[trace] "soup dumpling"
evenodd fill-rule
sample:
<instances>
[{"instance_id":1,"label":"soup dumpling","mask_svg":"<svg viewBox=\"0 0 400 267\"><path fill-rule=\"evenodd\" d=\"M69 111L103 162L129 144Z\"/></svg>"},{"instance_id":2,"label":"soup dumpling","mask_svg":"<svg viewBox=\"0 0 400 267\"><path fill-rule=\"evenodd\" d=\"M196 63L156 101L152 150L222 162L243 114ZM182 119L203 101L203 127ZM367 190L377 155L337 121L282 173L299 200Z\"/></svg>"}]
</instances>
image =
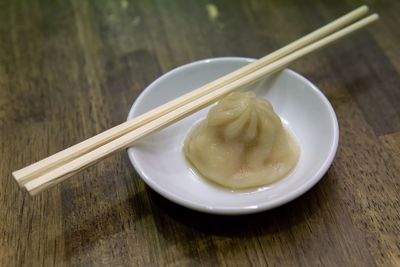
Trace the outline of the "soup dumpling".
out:
<instances>
[{"instance_id":1,"label":"soup dumpling","mask_svg":"<svg viewBox=\"0 0 400 267\"><path fill-rule=\"evenodd\" d=\"M279 116L275 113L271 104L265 99L257 98L253 92L238 93L228 95L209 111L207 118L194 128L185 141L184 146L184 153L187 159L201 175L214 182L223 186L235 189L241 189L253 187L258 187L270 184L288 175L297 164L300 153L300 148L297 142L293 137L283 126Z\"/></svg>"}]
</instances>

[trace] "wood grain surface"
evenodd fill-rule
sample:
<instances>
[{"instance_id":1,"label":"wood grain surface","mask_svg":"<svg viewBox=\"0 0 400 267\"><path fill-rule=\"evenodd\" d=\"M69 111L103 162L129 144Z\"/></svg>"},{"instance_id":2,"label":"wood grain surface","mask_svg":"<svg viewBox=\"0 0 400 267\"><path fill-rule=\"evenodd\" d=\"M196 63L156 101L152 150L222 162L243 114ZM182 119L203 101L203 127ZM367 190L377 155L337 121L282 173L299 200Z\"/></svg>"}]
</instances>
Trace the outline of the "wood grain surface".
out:
<instances>
[{"instance_id":1,"label":"wood grain surface","mask_svg":"<svg viewBox=\"0 0 400 267\"><path fill-rule=\"evenodd\" d=\"M361 266L400 266L400 1L278 1L246 0L240 1L200 1L57 0L1 0L0 8L0 266ZM254 215L230 217L202 214L179 206L161 197L144 184L130 164L126 153L117 154L36 197L31 197L17 186L11 176L11 172L124 121L131 105L142 89L162 74L180 65L200 59L221 56L260 57L319 27L362 4L368 4L381 15L381 20L370 27L305 58L291 67L318 85L334 106L340 125L340 144L334 163L325 176L313 189L294 201L279 208Z\"/></svg>"}]
</instances>

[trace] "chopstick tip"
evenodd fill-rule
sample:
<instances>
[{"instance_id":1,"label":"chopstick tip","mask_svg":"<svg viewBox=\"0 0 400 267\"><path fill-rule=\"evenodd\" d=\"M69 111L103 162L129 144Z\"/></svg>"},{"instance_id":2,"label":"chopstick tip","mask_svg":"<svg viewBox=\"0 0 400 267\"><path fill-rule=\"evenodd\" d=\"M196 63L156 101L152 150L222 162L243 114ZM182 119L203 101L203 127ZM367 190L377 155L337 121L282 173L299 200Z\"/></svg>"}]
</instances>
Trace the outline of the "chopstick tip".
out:
<instances>
[{"instance_id":1,"label":"chopstick tip","mask_svg":"<svg viewBox=\"0 0 400 267\"><path fill-rule=\"evenodd\" d=\"M375 13L371 15L371 18L375 19L373 20L378 20L380 18L379 14Z\"/></svg>"},{"instance_id":2,"label":"chopstick tip","mask_svg":"<svg viewBox=\"0 0 400 267\"><path fill-rule=\"evenodd\" d=\"M369 9L370 8L366 5L363 5L358 8L361 9L365 11L368 11Z\"/></svg>"}]
</instances>

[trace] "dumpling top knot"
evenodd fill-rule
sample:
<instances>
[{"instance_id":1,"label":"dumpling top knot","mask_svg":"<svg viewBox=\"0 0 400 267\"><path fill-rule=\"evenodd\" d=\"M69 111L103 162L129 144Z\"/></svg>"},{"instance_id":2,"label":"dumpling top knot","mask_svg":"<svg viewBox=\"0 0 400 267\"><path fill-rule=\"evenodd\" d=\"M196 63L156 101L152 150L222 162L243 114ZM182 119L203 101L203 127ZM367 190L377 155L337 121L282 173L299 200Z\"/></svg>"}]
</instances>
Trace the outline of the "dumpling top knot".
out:
<instances>
[{"instance_id":1,"label":"dumpling top knot","mask_svg":"<svg viewBox=\"0 0 400 267\"><path fill-rule=\"evenodd\" d=\"M213 108L209 112L207 119L208 127L217 128L222 138L226 141L236 139L249 143L257 139L259 135L267 133L275 135L276 127L281 127L280 118L274 113L272 105L268 101L257 99L255 94L252 92L247 92L243 93L232 93L223 99ZM266 127L270 129L265 129Z\"/></svg>"}]
</instances>

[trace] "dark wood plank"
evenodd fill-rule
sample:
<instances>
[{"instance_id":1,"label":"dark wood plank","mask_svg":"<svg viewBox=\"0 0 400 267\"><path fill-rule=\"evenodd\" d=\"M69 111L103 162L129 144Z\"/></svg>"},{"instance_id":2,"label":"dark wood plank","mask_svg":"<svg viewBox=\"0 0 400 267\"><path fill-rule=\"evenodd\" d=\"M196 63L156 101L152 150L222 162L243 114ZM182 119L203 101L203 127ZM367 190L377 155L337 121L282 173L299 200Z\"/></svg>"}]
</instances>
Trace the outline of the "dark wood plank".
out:
<instances>
[{"instance_id":1,"label":"dark wood plank","mask_svg":"<svg viewBox=\"0 0 400 267\"><path fill-rule=\"evenodd\" d=\"M5 0L0 3L0 266L314 266L398 266L400 262L399 223L400 160L399 156L400 98L400 34L398 30L400 6L398 1L371 1L371 8L379 12L382 19L367 30L355 34L296 63L292 67L318 85L332 103L337 113L341 129L339 149L335 161L322 181L303 196L280 208L254 215L230 217L208 215L189 210L164 199L145 185L131 166L125 152L113 156L33 199L12 180L11 172L125 120L132 102L149 83L172 68L200 59L221 56L260 57L364 3L360 1L227 1L163 1L159 0L145 1L91 1Z\"/></svg>"}]
</instances>

